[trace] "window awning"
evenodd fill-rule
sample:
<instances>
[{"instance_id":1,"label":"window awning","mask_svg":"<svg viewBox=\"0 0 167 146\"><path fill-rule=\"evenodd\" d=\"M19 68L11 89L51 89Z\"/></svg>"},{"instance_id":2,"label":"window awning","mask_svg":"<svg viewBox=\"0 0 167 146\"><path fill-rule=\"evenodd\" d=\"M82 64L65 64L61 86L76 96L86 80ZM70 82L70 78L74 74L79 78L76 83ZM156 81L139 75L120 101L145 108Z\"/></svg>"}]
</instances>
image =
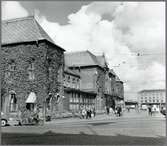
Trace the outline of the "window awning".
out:
<instances>
[{"instance_id":1,"label":"window awning","mask_svg":"<svg viewBox=\"0 0 167 146\"><path fill-rule=\"evenodd\" d=\"M26 101L26 103L35 103L36 101L36 94L33 92L31 92L28 97Z\"/></svg>"}]
</instances>

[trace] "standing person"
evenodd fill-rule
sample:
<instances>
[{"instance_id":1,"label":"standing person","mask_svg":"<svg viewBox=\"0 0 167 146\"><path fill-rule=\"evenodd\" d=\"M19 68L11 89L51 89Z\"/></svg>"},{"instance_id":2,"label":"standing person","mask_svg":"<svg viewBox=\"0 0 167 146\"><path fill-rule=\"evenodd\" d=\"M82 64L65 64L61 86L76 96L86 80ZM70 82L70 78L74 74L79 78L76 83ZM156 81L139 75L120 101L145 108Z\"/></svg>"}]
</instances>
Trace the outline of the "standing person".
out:
<instances>
[{"instance_id":1,"label":"standing person","mask_svg":"<svg viewBox=\"0 0 167 146\"><path fill-rule=\"evenodd\" d=\"M109 107L108 106L106 107L107 115L109 115Z\"/></svg>"},{"instance_id":2,"label":"standing person","mask_svg":"<svg viewBox=\"0 0 167 146\"><path fill-rule=\"evenodd\" d=\"M115 111L115 115L118 116L118 106L116 106Z\"/></svg>"},{"instance_id":3,"label":"standing person","mask_svg":"<svg viewBox=\"0 0 167 146\"><path fill-rule=\"evenodd\" d=\"M92 111L90 107L89 109L89 118L93 117L92 116Z\"/></svg>"},{"instance_id":4,"label":"standing person","mask_svg":"<svg viewBox=\"0 0 167 146\"><path fill-rule=\"evenodd\" d=\"M120 105L118 108L118 115L120 118L122 110L121 106Z\"/></svg>"},{"instance_id":5,"label":"standing person","mask_svg":"<svg viewBox=\"0 0 167 146\"><path fill-rule=\"evenodd\" d=\"M82 110L82 118L84 119L86 115L86 111L84 107Z\"/></svg>"},{"instance_id":6,"label":"standing person","mask_svg":"<svg viewBox=\"0 0 167 146\"><path fill-rule=\"evenodd\" d=\"M93 106L93 112L94 118L96 115L95 106L94 108Z\"/></svg>"},{"instance_id":7,"label":"standing person","mask_svg":"<svg viewBox=\"0 0 167 146\"><path fill-rule=\"evenodd\" d=\"M148 108L148 112L151 117L152 115L152 109L150 105Z\"/></svg>"}]
</instances>

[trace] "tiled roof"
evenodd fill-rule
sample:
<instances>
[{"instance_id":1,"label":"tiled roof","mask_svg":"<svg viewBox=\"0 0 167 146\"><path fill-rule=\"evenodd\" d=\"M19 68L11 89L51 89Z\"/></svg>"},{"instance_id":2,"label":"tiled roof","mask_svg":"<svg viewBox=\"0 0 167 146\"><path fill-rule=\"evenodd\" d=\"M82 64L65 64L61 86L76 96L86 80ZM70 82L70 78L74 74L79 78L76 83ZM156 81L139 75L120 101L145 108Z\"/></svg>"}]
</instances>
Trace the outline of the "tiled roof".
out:
<instances>
[{"instance_id":1,"label":"tiled roof","mask_svg":"<svg viewBox=\"0 0 167 146\"><path fill-rule=\"evenodd\" d=\"M79 73L78 73L75 71L70 69L66 66L65 65L64 72L74 75L75 76L76 76L80 77Z\"/></svg>"},{"instance_id":2,"label":"tiled roof","mask_svg":"<svg viewBox=\"0 0 167 146\"><path fill-rule=\"evenodd\" d=\"M69 53L65 53L65 64L68 66L91 66L96 65L101 66L101 65L94 54L93 54L89 51L88 50L86 51L75 52Z\"/></svg>"},{"instance_id":3,"label":"tiled roof","mask_svg":"<svg viewBox=\"0 0 167 146\"><path fill-rule=\"evenodd\" d=\"M46 40L52 43L54 43L53 41L43 29L34 18L33 16L29 16L29 17L20 18L9 20L2 21L2 45L5 44L10 44L24 42L28 42L40 40Z\"/></svg>"}]
</instances>

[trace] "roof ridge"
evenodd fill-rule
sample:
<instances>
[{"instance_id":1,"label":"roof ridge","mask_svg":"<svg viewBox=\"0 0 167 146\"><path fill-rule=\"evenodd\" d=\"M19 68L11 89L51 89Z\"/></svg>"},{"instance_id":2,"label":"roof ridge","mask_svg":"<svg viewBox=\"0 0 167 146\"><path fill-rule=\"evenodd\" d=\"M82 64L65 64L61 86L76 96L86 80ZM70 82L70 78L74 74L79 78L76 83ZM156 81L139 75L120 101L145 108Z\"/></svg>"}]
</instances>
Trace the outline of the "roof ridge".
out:
<instances>
[{"instance_id":1,"label":"roof ridge","mask_svg":"<svg viewBox=\"0 0 167 146\"><path fill-rule=\"evenodd\" d=\"M35 19L33 15L29 15L31 16L22 17L9 19L3 20L2 19L2 23L8 23L16 21L23 21L29 19Z\"/></svg>"},{"instance_id":2,"label":"roof ridge","mask_svg":"<svg viewBox=\"0 0 167 146\"><path fill-rule=\"evenodd\" d=\"M33 20L35 24L36 29L37 27L38 33L39 33L41 38L46 38L41 34L44 33L46 33L43 35L46 35L50 40L50 41L54 43L54 41L52 39L46 32L43 28L38 22L35 18L35 16ZM41 33L42 30L44 32ZM48 39L48 41L49 41L49 40Z\"/></svg>"},{"instance_id":3,"label":"roof ridge","mask_svg":"<svg viewBox=\"0 0 167 146\"><path fill-rule=\"evenodd\" d=\"M88 50L79 50L81 51L77 51L65 52L65 54L72 54L85 52Z\"/></svg>"}]
</instances>

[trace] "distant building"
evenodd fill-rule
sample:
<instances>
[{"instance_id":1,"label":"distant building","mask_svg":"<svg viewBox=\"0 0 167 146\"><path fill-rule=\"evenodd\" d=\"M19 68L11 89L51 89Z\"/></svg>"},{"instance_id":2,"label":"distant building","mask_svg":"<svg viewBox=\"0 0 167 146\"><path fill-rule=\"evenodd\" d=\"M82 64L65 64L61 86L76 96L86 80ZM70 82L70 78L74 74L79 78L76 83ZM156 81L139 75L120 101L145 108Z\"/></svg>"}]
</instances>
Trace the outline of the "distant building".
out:
<instances>
[{"instance_id":1,"label":"distant building","mask_svg":"<svg viewBox=\"0 0 167 146\"><path fill-rule=\"evenodd\" d=\"M166 90L164 89L155 89L151 90L143 90L139 92L138 93L138 102L141 108L143 105L155 105L158 109L162 106L165 106L166 102L166 96L165 94Z\"/></svg>"},{"instance_id":2,"label":"distant building","mask_svg":"<svg viewBox=\"0 0 167 146\"><path fill-rule=\"evenodd\" d=\"M16 114L19 110L24 114L26 110L34 111L40 108L44 108L45 104L50 104L45 102L50 101L50 97L48 100L48 95L53 96L52 100L51 105L52 112L55 112L57 104L56 103L56 95L60 95L60 99L64 95L64 91L62 83L62 78L64 67L64 52L65 50L55 44L52 40L33 17L26 17L23 18L8 20L2 22L2 29L1 62L1 77L1 108L3 112L10 114ZM63 107L60 101L58 107L59 105L60 111Z\"/></svg>"}]
</instances>

